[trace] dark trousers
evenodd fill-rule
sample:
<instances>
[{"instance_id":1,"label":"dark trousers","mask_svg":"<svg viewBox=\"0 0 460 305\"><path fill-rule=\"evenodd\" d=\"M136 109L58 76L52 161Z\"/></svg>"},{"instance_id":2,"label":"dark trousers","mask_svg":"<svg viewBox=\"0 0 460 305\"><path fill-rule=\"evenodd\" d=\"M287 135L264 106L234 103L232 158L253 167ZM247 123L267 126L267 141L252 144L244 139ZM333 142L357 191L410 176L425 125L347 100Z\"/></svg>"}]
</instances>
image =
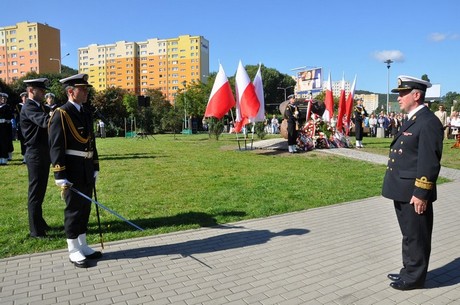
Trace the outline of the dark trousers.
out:
<instances>
[{"instance_id":1,"label":"dark trousers","mask_svg":"<svg viewBox=\"0 0 460 305\"><path fill-rule=\"evenodd\" d=\"M422 214L416 214L414 206L407 202L394 201L395 210L403 238L402 239L402 253L403 267L400 272L401 279L409 283L415 283L420 285L424 284L426 278L431 250L431 243L433 224L433 210L432 203L428 203L426 211Z\"/></svg>"},{"instance_id":2,"label":"dark trousers","mask_svg":"<svg viewBox=\"0 0 460 305\"><path fill-rule=\"evenodd\" d=\"M289 123L288 121L288 128L287 126L288 136L288 145L296 145L297 143L297 135L296 124L294 123Z\"/></svg>"},{"instance_id":3,"label":"dark trousers","mask_svg":"<svg viewBox=\"0 0 460 305\"><path fill-rule=\"evenodd\" d=\"M27 162L29 186L28 191L28 208L29 224L30 236L41 236L45 235L46 228L48 227L43 217L42 209L42 205L45 196L50 170L50 165L49 152L38 149L30 148L27 149Z\"/></svg>"},{"instance_id":4,"label":"dark trousers","mask_svg":"<svg viewBox=\"0 0 460 305\"><path fill-rule=\"evenodd\" d=\"M86 233L91 209L91 201L70 190L67 190L65 197L66 207L64 210L64 226L67 239L76 239L80 235ZM74 184L73 187L89 197L92 197L93 184Z\"/></svg>"}]
</instances>

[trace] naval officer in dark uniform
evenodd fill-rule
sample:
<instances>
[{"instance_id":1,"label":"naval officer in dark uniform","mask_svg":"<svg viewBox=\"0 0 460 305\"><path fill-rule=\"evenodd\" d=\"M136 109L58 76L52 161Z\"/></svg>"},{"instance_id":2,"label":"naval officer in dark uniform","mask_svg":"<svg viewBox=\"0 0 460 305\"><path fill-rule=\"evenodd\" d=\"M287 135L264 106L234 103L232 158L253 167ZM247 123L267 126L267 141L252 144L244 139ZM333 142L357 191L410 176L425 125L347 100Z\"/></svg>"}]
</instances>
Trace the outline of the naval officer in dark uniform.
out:
<instances>
[{"instance_id":1,"label":"naval officer in dark uniform","mask_svg":"<svg viewBox=\"0 0 460 305\"><path fill-rule=\"evenodd\" d=\"M425 93L427 88L431 87L431 83L420 79L408 76L398 76L398 87L391 91L399 93L398 101L401 110L408 114L408 119L395 136L391 144L387 169L384 178L382 196L393 200L397 218L402 234L402 250L403 266L398 274L389 274L388 278L392 279L391 287L400 290L423 288L427 273L431 249L431 241L433 225L433 202L437 199L436 188L436 183L440 169L440 163L443 145L443 127L438 118L424 105Z\"/></svg>"},{"instance_id":2,"label":"naval officer in dark uniform","mask_svg":"<svg viewBox=\"0 0 460 305\"><path fill-rule=\"evenodd\" d=\"M297 128L299 112L298 107L294 104L295 102L295 96L291 94L288 98L289 102L286 107L284 115L287 120L288 143L288 152L293 153L297 152L296 148L297 144Z\"/></svg>"},{"instance_id":3,"label":"naval officer in dark uniform","mask_svg":"<svg viewBox=\"0 0 460 305\"><path fill-rule=\"evenodd\" d=\"M28 98L21 109L20 118L21 131L24 138L25 150L25 156L28 172L29 187L28 188L28 208L30 236L36 238L42 238L46 236L46 232L49 228L43 217L42 208L48 182L51 161L50 163L48 136L48 124L50 117L43 103L45 92L49 82L47 78L40 78L38 79L24 80L27 89Z\"/></svg>"},{"instance_id":4,"label":"naval officer in dark uniform","mask_svg":"<svg viewBox=\"0 0 460 305\"><path fill-rule=\"evenodd\" d=\"M96 259L101 257L102 253L87 246L86 235L91 208L91 202L74 192L67 189L71 186L91 198L99 168L99 165L91 112L87 111L84 106L87 101L90 85L87 80L88 74L78 74L73 76L60 80L68 97L68 102L54 111L51 117L49 127L50 153L56 185L62 188L62 194L66 204L64 212L64 225L70 260L76 267L87 268L87 259Z\"/></svg>"},{"instance_id":5,"label":"naval officer in dark uniform","mask_svg":"<svg viewBox=\"0 0 460 305\"><path fill-rule=\"evenodd\" d=\"M354 114L355 133L356 145L355 143L356 148L362 148L364 147L362 143L363 137L363 124L364 120L368 115L368 114L363 104L363 100L362 99L358 99L357 101L357 105L355 106L353 116Z\"/></svg>"}]
</instances>

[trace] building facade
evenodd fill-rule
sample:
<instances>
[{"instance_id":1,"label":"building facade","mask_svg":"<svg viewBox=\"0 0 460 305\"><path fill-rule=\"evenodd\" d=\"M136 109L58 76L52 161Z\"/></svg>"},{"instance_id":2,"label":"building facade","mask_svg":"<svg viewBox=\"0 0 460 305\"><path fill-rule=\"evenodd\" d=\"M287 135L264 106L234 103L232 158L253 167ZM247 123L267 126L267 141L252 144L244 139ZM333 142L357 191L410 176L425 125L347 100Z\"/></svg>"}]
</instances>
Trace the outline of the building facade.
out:
<instances>
[{"instance_id":1,"label":"building facade","mask_svg":"<svg viewBox=\"0 0 460 305\"><path fill-rule=\"evenodd\" d=\"M178 90L183 89L185 84L195 81L206 82L209 74L209 42L202 36L183 35L176 38L162 39L155 38L140 42L131 42L121 41L113 44L101 45L93 44L79 49L79 72L88 74L95 89L99 91L112 87L120 87L137 95L142 95L149 89L159 89L172 102Z\"/></svg>"},{"instance_id":2,"label":"building facade","mask_svg":"<svg viewBox=\"0 0 460 305\"><path fill-rule=\"evenodd\" d=\"M29 72L46 73L58 73L61 65L60 30L41 23L21 22L11 26L0 27L0 78L6 83L10 83L24 76Z\"/></svg>"}]
</instances>

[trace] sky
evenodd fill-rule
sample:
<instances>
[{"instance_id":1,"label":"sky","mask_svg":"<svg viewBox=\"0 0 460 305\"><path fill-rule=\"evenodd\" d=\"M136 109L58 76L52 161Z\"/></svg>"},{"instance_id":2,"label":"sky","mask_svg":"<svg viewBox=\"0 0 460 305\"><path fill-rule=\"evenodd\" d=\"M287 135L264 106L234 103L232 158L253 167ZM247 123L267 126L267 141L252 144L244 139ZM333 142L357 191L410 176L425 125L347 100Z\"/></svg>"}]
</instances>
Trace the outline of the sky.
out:
<instances>
[{"instance_id":1,"label":"sky","mask_svg":"<svg viewBox=\"0 0 460 305\"><path fill-rule=\"evenodd\" d=\"M441 84L441 95L451 92L460 92L460 34L460 1L448 0L429 1L425 0L412 1L390 0L383 1L367 0L232 0L161 0L101 1L97 0L65 1L50 0L38 1L23 0L17 1L8 0L2 2L2 16L0 26L8 26L24 21L44 23L61 30L61 55L70 54L62 59L62 64L78 69L77 49L92 44L110 44L119 41L145 41L151 38L167 39L183 35L201 35L210 42L210 72L217 72L220 62L228 76L235 75L239 60L245 65L256 65L260 63L286 74L295 75L294 69L300 67L323 67L324 82L330 72L333 81L344 79L351 82L357 76L356 89L382 93L397 86L397 75L408 75L418 77L427 74L432 84ZM388 59L394 60L389 70L384 62Z\"/></svg>"}]
</instances>

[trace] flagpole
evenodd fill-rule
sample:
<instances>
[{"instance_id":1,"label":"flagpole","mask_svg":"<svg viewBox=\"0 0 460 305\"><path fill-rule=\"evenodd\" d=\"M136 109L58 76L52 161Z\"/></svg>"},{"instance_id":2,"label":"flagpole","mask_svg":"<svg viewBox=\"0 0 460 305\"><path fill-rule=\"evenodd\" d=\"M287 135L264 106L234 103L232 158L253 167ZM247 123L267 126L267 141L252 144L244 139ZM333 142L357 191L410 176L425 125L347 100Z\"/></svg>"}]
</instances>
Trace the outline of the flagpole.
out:
<instances>
[{"instance_id":1,"label":"flagpole","mask_svg":"<svg viewBox=\"0 0 460 305\"><path fill-rule=\"evenodd\" d=\"M235 121L233 113L233 110L231 109L230 108L232 120L234 126L235 128ZM235 130L238 146L239 150L241 150L239 140L238 134ZM234 130L236 129L234 128L233 128Z\"/></svg>"}]
</instances>

